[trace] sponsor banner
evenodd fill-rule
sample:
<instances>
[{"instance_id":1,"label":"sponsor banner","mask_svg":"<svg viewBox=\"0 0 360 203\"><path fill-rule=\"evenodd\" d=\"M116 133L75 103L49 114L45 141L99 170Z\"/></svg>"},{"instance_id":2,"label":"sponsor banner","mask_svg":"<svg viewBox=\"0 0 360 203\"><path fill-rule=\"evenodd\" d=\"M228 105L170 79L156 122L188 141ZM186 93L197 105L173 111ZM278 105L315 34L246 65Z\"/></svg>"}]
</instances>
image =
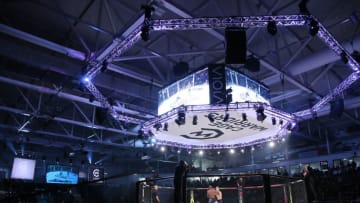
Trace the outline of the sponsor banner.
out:
<instances>
[{"instance_id":1,"label":"sponsor banner","mask_svg":"<svg viewBox=\"0 0 360 203\"><path fill-rule=\"evenodd\" d=\"M226 102L226 79L225 66L223 65L210 65L208 68L209 85L210 103L214 105L219 104L225 104Z\"/></svg>"}]
</instances>

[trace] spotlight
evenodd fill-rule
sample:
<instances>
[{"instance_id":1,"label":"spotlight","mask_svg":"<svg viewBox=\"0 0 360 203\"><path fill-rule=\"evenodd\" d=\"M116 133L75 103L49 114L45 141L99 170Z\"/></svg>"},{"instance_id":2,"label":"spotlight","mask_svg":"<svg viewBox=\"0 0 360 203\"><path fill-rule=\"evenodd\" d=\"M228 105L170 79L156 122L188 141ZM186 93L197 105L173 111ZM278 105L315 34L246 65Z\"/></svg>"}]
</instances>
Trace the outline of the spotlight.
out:
<instances>
[{"instance_id":1,"label":"spotlight","mask_svg":"<svg viewBox=\"0 0 360 203\"><path fill-rule=\"evenodd\" d=\"M308 0L303 0L299 3L298 7L299 6L300 13L304 15L310 15L310 13L307 7Z\"/></svg>"},{"instance_id":2,"label":"spotlight","mask_svg":"<svg viewBox=\"0 0 360 203\"><path fill-rule=\"evenodd\" d=\"M166 148L163 146L162 145L160 149L162 152L166 151Z\"/></svg>"},{"instance_id":3,"label":"spotlight","mask_svg":"<svg viewBox=\"0 0 360 203\"><path fill-rule=\"evenodd\" d=\"M82 79L82 82L86 83L90 81L89 77L85 76L83 77L82 77L81 81Z\"/></svg>"},{"instance_id":4,"label":"spotlight","mask_svg":"<svg viewBox=\"0 0 360 203\"><path fill-rule=\"evenodd\" d=\"M114 98L110 97L107 98L108 103L112 106L115 106L116 104Z\"/></svg>"},{"instance_id":5,"label":"spotlight","mask_svg":"<svg viewBox=\"0 0 360 203\"><path fill-rule=\"evenodd\" d=\"M356 61L359 63L360 63L360 53L359 52L355 50L355 52L354 50L352 54L351 52L351 55L355 60Z\"/></svg>"},{"instance_id":6,"label":"spotlight","mask_svg":"<svg viewBox=\"0 0 360 203\"><path fill-rule=\"evenodd\" d=\"M227 122L229 119L229 115L230 117L229 113L225 113L223 120L225 122Z\"/></svg>"},{"instance_id":7,"label":"spotlight","mask_svg":"<svg viewBox=\"0 0 360 203\"><path fill-rule=\"evenodd\" d=\"M217 154L220 155L222 153L219 151L217 151Z\"/></svg>"},{"instance_id":8,"label":"spotlight","mask_svg":"<svg viewBox=\"0 0 360 203\"><path fill-rule=\"evenodd\" d=\"M274 35L272 36L276 35L277 31L277 29L276 22L274 21L269 21L267 26L267 30L269 34Z\"/></svg>"},{"instance_id":9,"label":"spotlight","mask_svg":"<svg viewBox=\"0 0 360 203\"><path fill-rule=\"evenodd\" d=\"M255 151L255 147L253 145L251 148L251 151Z\"/></svg>"},{"instance_id":10,"label":"spotlight","mask_svg":"<svg viewBox=\"0 0 360 203\"><path fill-rule=\"evenodd\" d=\"M163 131L164 129L164 131L168 131L168 123L166 123L168 122L164 123Z\"/></svg>"},{"instance_id":11,"label":"spotlight","mask_svg":"<svg viewBox=\"0 0 360 203\"><path fill-rule=\"evenodd\" d=\"M200 149L199 154L201 157L204 153L204 151L202 150L201 151Z\"/></svg>"},{"instance_id":12,"label":"spotlight","mask_svg":"<svg viewBox=\"0 0 360 203\"><path fill-rule=\"evenodd\" d=\"M151 138L151 143L154 144L156 143L156 139L155 138Z\"/></svg>"},{"instance_id":13,"label":"spotlight","mask_svg":"<svg viewBox=\"0 0 360 203\"><path fill-rule=\"evenodd\" d=\"M272 125L276 125L276 121L275 117L272 117Z\"/></svg>"},{"instance_id":14,"label":"spotlight","mask_svg":"<svg viewBox=\"0 0 360 203\"><path fill-rule=\"evenodd\" d=\"M177 150L177 153L180 154L181 152L181 150Z\"/></svg>"},{"instance_id":15,"label":"spotlight","mask_svg":"<svg viewBox=\"0 0 360 203\"><path fill-rule=\"evenodd\" d=\"M318 32L319 28L318 22L316 20L312 19L311 18L309 32L311 36L315 36Z\"/></svg>"},{"instance_id":16,"label":"spotlight","mask_svg":"<svg viewBox=\"0 0 360 203\"><path fill-rule=\"evenodd\" d=\"M341 59L346 65L348 62L348 60L347 55L345 51L342 51L341 55L340 53Z\"/></svg>"},{"instance_id":17,"label":"spotlight","mask_svg":"<svg viewBox=\"0 0 360 203\"><path fill-rule=\"evenodd\" d=\"M209 121L213 123L215 120L212 114L213 113L209 113L207 117L208 117Z\"/></svg>"},{"instance_id":18,"label":"spotlight","mask_svg":"<svg viewBox=\"0 0 360 203\"><path fill-rule=\"evenodd\" d=\"M175 121L179 126L182 125L184 125L186 121L185 118L186 120L186 116L184 111L179 111L178 113L178 117Z\"/></svg>"},{"instance_id":19,"label":"spotlight","mask_svg":"<svg viewBox=\"0 0 360 203\"><path fill-rule=\"evenodd\" d=\"M192 124L195 125L197 125L198 121L198 119L196 115L194 115L193 118Z\"/></svg>"},{"instance_id":20,"label":"spotlight","mask_svg":"<svg viewBox=\"0 0 360 203\"><path fill-rule=\"evenodd\" d=\"M242 113L242 119L243 121L247 121L247 114L246 113Z\"/></svg>"},{"instance_id":21,"label":"spotlight","mask_svg":"<svg viewBox=\"0 0 360 203\"><path fill-rule=\"evenodd\" d=\"M158 132L161 127L162 129L162 124L158 122L153 126Z\"/></svg>"},{"instance_id":22,"label":"spotlight","mask_svg":"<svg viewBox=\"0 0 360 203\"><path fill-rule=\"evenodd\" d=\"M229 150L230 154L234 154L235 152L235 150L233 149L231 149Z\"/></svg>"},{"instance_id":23,"label":"spotlight","mask_svg":"<svg viewBox=\"0 0 360 203\"><path fill-rule=\"evenodd\" d=\"M141 37L143 41L148 41L149 39L149 27L148 26L144 26L143 28L142 26L141 33Z\"/></svg>"},{"instance_id":24,"label":"spotlight","mask_svg":"<svg viewBox=\"0 0 360 203\"><path fill-rule=\"evenodd\" d=\"M283 124L283 120L280 120L279 123L280 128Z\"/></svg>"},{"instance_id":25,"label":"spotlight","mask_svg":"<svg viewBox=\"0 0 360 203\"><path fill-rule=\"evenodd\" d=\"M256 110L257 118L257 120L263 122L266 118L267 117L264 113L264 108L261 104Z\"/></svg>"},{"instance_id":26,"label":"spotlight","mask_svg":"<svg viewBox=\"0 0 360 203\"><path fill-rule=\"evenodd\" d=\"M241 149L241 153L245 153L245 150L243 149Z\"/></svg>"},{"instance_id":27,"label":"spotlight","mask_svg":"<svg viewBox=\"0 0 360 203\"><path fill-rule=\"evenodd\" d=\"M293 129L293 125L290 123L289 123L286 128L289 132L290 131Z\"/></svg>"},{"instance_id":28,"label":"spotlight","mask_svg":"<svg viewBox=\"0 0 360 203\"><path fill-rule=\"evenodd\" d=\"M144 10L145 19L147 19L151 18L152 14L153 11L155 10L154 7L153 7L149 5L141 5L141 9L145 9Z\"/></svg>"},{"instance_id":29,"label":"spotlight","mask_svg":"<svg viewBox=\"0 0 360 203\"><path fill-rule=\"evenodd\" d=\"M287 140L284 138L282 138L281 141L284 142Z\"/></svg>"},{"instance_id":30,"label":"spotlight","mask_svg":"<svg viewBox=\"0 0 360 203\"><path fill-rule=\"evenodd\" d=\"M275 146L275 142L273 141L272 141L269 143L269 147L273 148Z\"/></svg>"},{"instance_id":31,"label":"spotlight","mask_svg":"<svg viewBox=\"0 0 360 203\"><path fill-rule=\"evenodd\" d=\"M108 64L109 63L105 60L102 64L101 69L100 68L101 73L103 73L107 70Z\"/></svg>"},{"instance_id":32,"label":"spotlight","mask_svg":"<svg viewBox=\"0 0 360 203\"><path fill-rule=\"evenodd\" d=\"M89 96L89 102L92 102L90 103L94 102L95 98L95 96L91 94Z\"/></svg>"}]
</instances>

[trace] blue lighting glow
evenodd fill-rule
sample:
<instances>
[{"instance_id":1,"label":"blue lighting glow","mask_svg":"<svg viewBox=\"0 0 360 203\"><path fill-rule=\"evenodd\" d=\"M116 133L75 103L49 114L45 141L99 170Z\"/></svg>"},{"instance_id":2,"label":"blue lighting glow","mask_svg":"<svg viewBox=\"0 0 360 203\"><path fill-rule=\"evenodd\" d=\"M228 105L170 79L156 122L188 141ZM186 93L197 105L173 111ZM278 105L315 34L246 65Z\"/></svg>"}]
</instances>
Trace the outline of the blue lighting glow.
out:
<instances>
[{"instance_id":1,"label":"blue lighting glow","mask_svg":"<svg viewBox=\"0 0 360 203\"><path fill-rule=\"evenodd\" d=\"M89 82L91 80L86 76L85 75L82 79L83 82Z\"/></svg>"}]
</instances>

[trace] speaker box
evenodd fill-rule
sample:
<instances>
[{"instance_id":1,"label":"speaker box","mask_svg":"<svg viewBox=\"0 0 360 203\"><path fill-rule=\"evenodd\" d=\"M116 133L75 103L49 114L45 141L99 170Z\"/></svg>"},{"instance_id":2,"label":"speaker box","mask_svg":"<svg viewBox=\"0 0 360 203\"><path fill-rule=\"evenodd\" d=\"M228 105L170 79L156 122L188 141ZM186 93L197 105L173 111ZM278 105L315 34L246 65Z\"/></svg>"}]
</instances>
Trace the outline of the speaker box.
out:
<instances>
[{"instance_id":1,"label":"speaker box","mask_svg":"<svg viewBox=\"0 0 360 203\"><path fill-rule=\"evenodd\" d=\"M226 54L225 61L226 64L243 64L246 62L247 42L246 37L246 33L245 29L241 28L234 28L230 27L225 29L226 50Z\"/></svg>"}]
</instances>

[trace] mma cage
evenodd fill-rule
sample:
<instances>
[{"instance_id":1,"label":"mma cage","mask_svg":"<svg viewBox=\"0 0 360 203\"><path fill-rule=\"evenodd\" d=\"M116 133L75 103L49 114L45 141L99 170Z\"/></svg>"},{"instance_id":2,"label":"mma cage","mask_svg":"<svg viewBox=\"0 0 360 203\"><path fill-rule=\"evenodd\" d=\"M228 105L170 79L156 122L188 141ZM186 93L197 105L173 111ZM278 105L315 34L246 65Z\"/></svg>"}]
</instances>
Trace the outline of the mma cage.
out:
<instances>
[{"instance_id":1,"label":"mma cage","mask_svg":"<svg viewBox=\"0 0 360 203\"><path fill-rule=\"evenodd\" d=\"M269 203L273 202L280 203L297 203L295 202L307 203L307 195L304 180L289 177L261 174L233 174L207 175L190 175L185 177L185 203L208 203L207 192L209 186L215 187L219 187L223 197L222 202L229 203L257 203L262 202ZM174 178L171 177L164 178L146 179L147 180L137 182L137 203L153 203L152 198L152 194L154 191L154 185L158 185L158 189L157 193L160 199L160 202L170 203L175 202L174 197L175 190L173 182Z\"/></svg>"}]
</instances>

